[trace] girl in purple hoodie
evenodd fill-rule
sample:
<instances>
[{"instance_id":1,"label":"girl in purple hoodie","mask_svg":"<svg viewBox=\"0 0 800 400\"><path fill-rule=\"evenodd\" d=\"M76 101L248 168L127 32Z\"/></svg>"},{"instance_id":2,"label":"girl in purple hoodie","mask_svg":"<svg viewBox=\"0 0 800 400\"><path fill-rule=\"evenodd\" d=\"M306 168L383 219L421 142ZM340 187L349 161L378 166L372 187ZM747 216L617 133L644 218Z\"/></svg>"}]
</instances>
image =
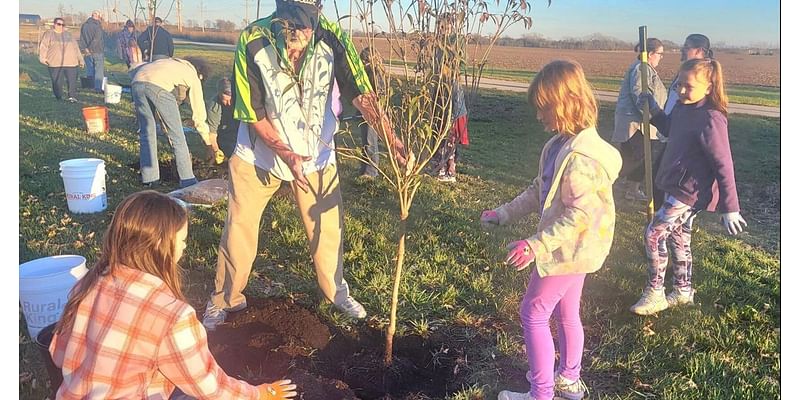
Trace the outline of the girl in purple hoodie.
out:
<instances>
[{"instance_id":1,"label":"girl in purple hoodie","mask_svg":"<svg viewBox=\"0 0 800 400\"><path fill-rule=\"evenodd\" d=\"M665 192L665 201L645 231L645 249L648 261L648 282L639 301L629 309L637 315L652 315L672 306L693 304L691 237L692 220L700 210L720 211L723 224L731 235L739 234L747 224L740 214L728 133L727 108L728 101L725 93L722 67L718 61L711 59L694 59L682 63L678 78L678 103L668 117L660 108L652 96L645 93L640 96L640 107L647 101L652 113L652 123L662 132L667 132L669 139L656 179L656 186ZM673 256L673 291L665 297L664 280L668 259L667 248Z\"/></svg>"}]
</instances>

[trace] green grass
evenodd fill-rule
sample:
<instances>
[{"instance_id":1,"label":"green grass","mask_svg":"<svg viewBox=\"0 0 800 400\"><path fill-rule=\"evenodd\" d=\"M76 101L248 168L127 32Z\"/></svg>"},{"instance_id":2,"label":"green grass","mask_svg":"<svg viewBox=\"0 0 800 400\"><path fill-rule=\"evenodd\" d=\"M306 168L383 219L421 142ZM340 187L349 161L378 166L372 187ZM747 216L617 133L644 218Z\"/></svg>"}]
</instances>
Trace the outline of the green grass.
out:
<instances>
[{"instance_id":1,"label":"green grass","mask_svg":"<svg viewBox=\"0 0 800 400\"><path fill-rule=\"evenodd\" d=\"M641 239L645 221L642 205L618 201L616 238L604 268L587 278L581 312L586 331L583 376L590 388L590 399L780 399L780 151L780 124L777 119L731 116L730 133L744 217L752 224L746 233L735 238L723 236L712 214L702 213L693 238L697 306L665 311L654 317L637 317L626 310L637 300L646 275ZM461 367L469 384L449 397L455 399L491 398L508 385L508 377L499 374L498 359L508 359L520 371L527 369L519 324L518 304L527 283L528 272L518 273L502 265L505 243L531 235L539 218L534 215L518 223L489 232L481 231L477 221L480 211L509 200L526 187L536 172L536 161L547 136L535 121L523 95L485 91L470 117L471 146L463 150L457 184L442 185L427 177L411 211L404 278L401 287L398 334L423 334L443 326L462 326L458 340L475 341L479 333L494 340L478 341ZM129 96L109 108L112 130L106 134L86 134L80 112L81 105L54 101L44 71L32 58L21 58L20 65L35 81L20 81L19 262L55 254L80 254L94 262L112 210L125 196L139 190L139 176L126 165L138 160L138 139ZM354 295L361 300L378 325L387 323L396 232L397 205L385 181L356 183L358 170L354 162L340 159L345 215L345 273ZM259 250L247 294L256 296L270 278L284 284L278 292L317 309L322 317L340 326L350 325L321 300L308 254L304 231L291 199L278 196L268 206L262 218ZM217 247L226 211L224 204L192 213L189 244L182 265L187 270L186 293L195 309L203 306L213 283ZM72 215L67 210L57 162L86 155L106 160L109 210L98 214ZM43 399L46 376L38 354L23 327L19 329L20 398ZM230 66L230 53L209 51L217 66L208 86ZM601 105L599 130L607 137L613 124L613 107ZM88 104L102 104L100 95L79 93L79 100ZM199 138L188 137L193 154L203 154ZM168 144L159 142L160 158L173 159Z\"/></svg>"},{"instance_id":2,"label":"green grass","mask_svg":"<svg viewBox=\"0 0 800 400\"><path fill-rule=\"evenodd\" d=\"M740 85L727 85L726 89L731 103L769 106L776 107L780 107L780 88L763 86L747 85ZM487 69L484 76L488 78L502 79L520 82L530 82L535 74L534 72L522 70L513 70ZM593 76L587 78L596 90L618 91L621 83L621 78L617 77L599 77ZM664 81L665 85L669 85L671 83Z\"/></svg>"}]
</instances>

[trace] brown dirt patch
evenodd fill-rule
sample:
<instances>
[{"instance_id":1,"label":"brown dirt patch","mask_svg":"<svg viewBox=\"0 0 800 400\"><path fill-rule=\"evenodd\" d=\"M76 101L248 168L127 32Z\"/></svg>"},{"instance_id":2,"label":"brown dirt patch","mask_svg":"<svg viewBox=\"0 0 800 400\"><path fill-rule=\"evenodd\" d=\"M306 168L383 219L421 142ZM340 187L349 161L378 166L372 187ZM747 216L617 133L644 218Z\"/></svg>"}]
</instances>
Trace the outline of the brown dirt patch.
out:
<instances>
[{"instance_id":1,"label":"brown dirt patch","mask_svg":"<svg viewBox=\"0 0 800 400\"><path fill-rule=\"evenodd\" d=\"M384 344L383 332L361 324L353 331L347 332L328 326L309 310L293 303L289 299L267 299L253 299L246 310L229 315L229 322L209 335L209 347L219 363L227 373L255 384L288 378L296 382L304 399L336 400L341 399L415 399L442 398L462 388L465 378L466 353L489 345L488 341L479 335L465 339L464 335L453 334L457 330L442 328L427 338L417 336L395 337L395 359L392 367L384 368L382 363ZM524 372L517 374L524 380Z\"/></svg>"}]
</instances>

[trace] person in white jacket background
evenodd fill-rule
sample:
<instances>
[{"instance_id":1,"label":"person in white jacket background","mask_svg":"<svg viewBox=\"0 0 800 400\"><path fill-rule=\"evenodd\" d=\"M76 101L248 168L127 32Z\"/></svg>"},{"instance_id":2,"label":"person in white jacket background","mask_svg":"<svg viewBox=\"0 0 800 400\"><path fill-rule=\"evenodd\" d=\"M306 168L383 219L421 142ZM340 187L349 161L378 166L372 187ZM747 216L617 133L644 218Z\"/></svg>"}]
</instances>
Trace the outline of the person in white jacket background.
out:
<instances>
[{"instance_id":1,"label":"person in white jacket background","mask_svg":"<svg viewBox=\"0 0 800 400\"><path fill-rule=\"evenodd\" d=\"M131 88L137 120L139 125L140 145L140 167L143 184L148 187L159 184L160 180L157 151L156 120L160 119L164 128L164 132L173 148L181 188L193 185L197 182L192 169L191 157L183 129L178 104L172 90L179 88L178 92L186 92L191 108L194 127L206 145L210 145L209 130L206 120L206 109L203 95L202 80L208 73L208 67L204 60L192 58L181 59L175 58L166 58L143 64L131 72L133 76Z\"/></svg>"}]
</instances>

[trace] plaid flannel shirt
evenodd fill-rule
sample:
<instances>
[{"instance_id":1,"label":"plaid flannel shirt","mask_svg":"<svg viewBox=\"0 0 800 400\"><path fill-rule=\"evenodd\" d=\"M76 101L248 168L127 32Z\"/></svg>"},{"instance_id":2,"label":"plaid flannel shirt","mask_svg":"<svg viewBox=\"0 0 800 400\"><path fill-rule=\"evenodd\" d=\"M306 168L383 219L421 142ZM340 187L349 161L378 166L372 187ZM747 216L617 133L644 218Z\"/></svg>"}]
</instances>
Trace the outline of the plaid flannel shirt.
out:
<instances>
[{"instance_id":1,"label":"plaid flannel shirt","mask_svg":"<svg viewBox=\"0 0 800 400\"><path fill-rule=\"evenodd\" d=\"M200 399L259 399L257 388L227 375L218 365L209 350L206 333L191 306L175 297L163 281L152 275L126 267L118 267L113 275L104 275L80 304L71 330L54 336L49 349L56 366L61 367L64 380L58 391L57 399L168 399L177 385L185 393Z\"/></svg>"}]
</instances>

